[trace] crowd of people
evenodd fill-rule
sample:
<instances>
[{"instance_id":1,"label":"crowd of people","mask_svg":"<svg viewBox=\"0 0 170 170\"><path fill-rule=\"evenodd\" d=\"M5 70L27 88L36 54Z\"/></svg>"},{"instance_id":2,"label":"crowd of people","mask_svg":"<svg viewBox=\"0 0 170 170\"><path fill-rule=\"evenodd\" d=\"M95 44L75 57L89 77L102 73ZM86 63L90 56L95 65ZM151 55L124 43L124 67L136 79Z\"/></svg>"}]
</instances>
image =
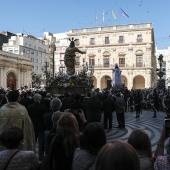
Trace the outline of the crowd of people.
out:
<instances>
[{"instance_id":1,"label":"crowd of people","mask_svg":"<svg viewBox=\"0 0 170 170\"><path fill-rule=\"evenodd\" d=\"M168 119L170 115L170 95L168 90L147 89L141 90L128 90L127 88L121 89L116 88L111 90L106 89L102 91L96 89L91 92L87 92L87 96L83 96L79 93L71 93L67 92L62 96L56 96L41 89L35 89L5 90L1 87L0 92L0 170L6 169L11 170L17 169L18 170L28 169L43 170L86 170L130 170L170 169L170 164L169 151L170 145L167 146L168 155L164 155L165 133L164 127L154 155L152 155L151 144L149 137L145 131L136 129L130 134L127 143L120 140L112 143L106 143L105 129L113 129L112 114L116 113L118 128L126 128L125 116L125 112L136 112L136 118L140 118L143 109L152 111L154 119L157 115L157 111L166 111ZM36 146L38 146L38 154L36 154Z\"/></svg>"}]
</instances>

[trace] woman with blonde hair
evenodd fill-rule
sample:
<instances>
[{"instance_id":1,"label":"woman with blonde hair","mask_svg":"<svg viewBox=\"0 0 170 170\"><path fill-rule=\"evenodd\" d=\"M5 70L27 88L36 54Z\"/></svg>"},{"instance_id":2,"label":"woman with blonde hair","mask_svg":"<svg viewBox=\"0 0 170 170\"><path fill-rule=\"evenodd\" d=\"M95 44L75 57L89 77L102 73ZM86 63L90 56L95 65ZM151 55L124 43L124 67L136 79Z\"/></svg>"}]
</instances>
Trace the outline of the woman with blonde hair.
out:
<instances>
[{"instance_id":1,"label":"woman with blonde hair","mask_svg":"<svg viewBox=\"0 0 170 170\"><path fill-rule=\"evenodd\" d=\"M117 142L111 143L106 144L101 150L98 155L95 164L95 170L140 170L140 163L139 158L136 152L132 146L124 141L118 140Z\"/></svg>"},{"instance_id":2,"label":"woman with blonde hair","mask_svg":"<svg viewBox=\"0 0 170 170\"><path fill-rule=\"evenodd\" d=\"M67 170L71 170L74 153L75 150L78 146L79 148L79 134L80 136L79 130L78 123L75 117L72 113L64 113L59 119L57 123L57 130L56 128L57 133L54 137L51 143L50 150L49 148L48 156L50 153L50 165L49 169ZM53 168L52 166L53 164Z\"/></svg>"}]
</instances>

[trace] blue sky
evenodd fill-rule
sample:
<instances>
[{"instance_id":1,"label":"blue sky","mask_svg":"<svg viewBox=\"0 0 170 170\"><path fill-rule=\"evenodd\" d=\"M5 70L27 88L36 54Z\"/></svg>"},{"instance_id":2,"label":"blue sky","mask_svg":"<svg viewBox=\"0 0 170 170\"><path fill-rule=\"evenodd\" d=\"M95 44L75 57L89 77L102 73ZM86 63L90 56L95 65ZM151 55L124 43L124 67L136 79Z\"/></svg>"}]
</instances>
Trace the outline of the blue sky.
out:
<instances>
[{"instance_id":1,"label":"blue sky","mask_svg":"<svg viewBox=\"0 0 170 170\"><path fill-rule=\"evenodd\" d=\"M146 22L151 22L154 29L155 38L156 46L160 49L167 48L170 44L170 17L170 9L169 11L170 4L170 0L15 0L17 1L9 0L0 0L1 7L0 14L1 18L0 21L0 31L7 31L15 33L26 33L31 34L37 37L43 37L43 32L48 31L55 34L56 33L66 32L70 30L70 29L86 27L115 25ZM124 10L129 16L128 18L121 16L120 8ZM112 9L116 15L116 21L112 15ZM99 20L96 24L95 20L96 15ZM103 20L103 10L104 12L104 23Z\"/></svg>"}]
</instances>

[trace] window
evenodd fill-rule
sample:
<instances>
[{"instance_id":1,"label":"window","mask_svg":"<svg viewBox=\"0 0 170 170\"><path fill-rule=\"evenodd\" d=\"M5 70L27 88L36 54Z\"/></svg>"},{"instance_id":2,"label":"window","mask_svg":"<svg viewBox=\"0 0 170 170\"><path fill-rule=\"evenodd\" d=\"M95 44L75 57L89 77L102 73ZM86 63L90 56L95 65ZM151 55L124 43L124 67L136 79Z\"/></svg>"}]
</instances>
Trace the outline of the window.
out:
<instances>
[{"instance_id":1,"label":"window","mask_svg":"<svg viewBox=\"0 0 170 170\"><path fill-rule=\"evenodd\" d=\"M119 36L119 43L124 43L124 36Z\"/></svg>"},{"instance_id":2,"label":"window","mask_svg":"<svg viewBox=\"0 0 170 170\"><path fill-rule=\"evenodd\" d=\"M27 54L30 54L30 50L27 50Z\"/></svg>"},{"instance_id":3,"label":"window","mask_svg":"<svg viewBox=\"0 0 170 170\"><path fill-rule=\"evenodd\" d=\"M142 67L143 63L143 56L141 55L137 55L136 58L136 67Z\"/></svg>"},{"instance_id":4,"label":"window","mask_svg":"<svg viewBox=\"0 0 170 170\"><path fill-rule=\"evenodd\" d=\"M36 63L38 63L38 59L36 59Z\"/></svg>"},{"instance_id":5,"label":"window","mask_svg":"<svg viewBox=\"0 0 170 170\"><path fill-rule=\"evenodd\" d=\"M109 44L110 42L109 37L105 37L105 44Z\"/></svg>"},{"instance_id":6,"label":"window","mask_svg":"<svg viewBox=\"0 0 170 170\"><path fill-rule=\"evenodd\" d=\"M79 39L76 39L75 44L75 45L79 46L77 45L80 45Z\"/></svg>"},{"instance_id":7,"label":"window","mask_svg":"<svg viewBox=\"0 0 170 170\"><path fill-rule=\"evenodd\" d=\"M125 57L123 56L124 57L120 57L119 60L119 66L121 67L125 67Z\"/></svg>"},{"instance_id":8,"label":"window","mask_svg":"<svg viewBox=\"0 0 170 170\"><path fill-rule=\"evenodd\" d=\"M94 45L95 43L95 39L94 38L90 38L90 45Z\"/></svg>"},{"instance_id":9,"label":"window","mask_svg":"<svg viewBox=\"0 0 170 170\"><path fill-rule=\"evenodd\" d=\"M104 67L109 67L109 58L105 58L103 59Z\"/></svg>"},{"instance_id":10,"label":"window","mask_svg":"<svg viewBox=\"0 0 170 170\"><path fill-rule=\"evenodd\" d=\"M89 66L94 66L95 64L95 59L93 58L89 58Z\"/></svg>"},{"instance_id":11,"label":"window","mask_svg":"<svg viewBox=\"0 0 170 170\"><path fill-rule=\"evenodd\" d=\"M75 58L76 62L76 65L74 66L79 67L80 65L80 60L79 62L80 58L78 57Z\"/></svg>"},{"instance_id":12,"label":"window","mask_svg":"<svg viewBox=\"0 0 170 170\"><path fill-rule=\"evenodd\" d=\"M137 35L137 42L143 42L142 34L138 34L140 35Z\"/></svg>"}]
</instances>

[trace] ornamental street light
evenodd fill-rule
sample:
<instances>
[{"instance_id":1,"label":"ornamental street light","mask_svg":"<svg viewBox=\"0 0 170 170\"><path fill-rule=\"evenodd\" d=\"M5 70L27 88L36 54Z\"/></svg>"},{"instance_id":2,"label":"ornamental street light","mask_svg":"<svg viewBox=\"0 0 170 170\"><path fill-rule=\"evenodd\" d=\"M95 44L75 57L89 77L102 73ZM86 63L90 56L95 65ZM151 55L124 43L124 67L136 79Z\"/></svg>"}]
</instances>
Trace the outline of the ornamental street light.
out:
<instances>
[{"instance_id":1,"label":"ornamental street light","mask_svg":"<svg viewBox=\"0 0 170 170\"><path fill-rule=\"evenodd\" d=\"M159 78L158 82L157 83L157 87L160 89L165 88L165 79L162 79L162 78L165 74L165 68L162 68L163 60L163 56L161 53L158 58L159 66L161 68L157 68L156 71Z\"/></svg>"}]
</instances>

